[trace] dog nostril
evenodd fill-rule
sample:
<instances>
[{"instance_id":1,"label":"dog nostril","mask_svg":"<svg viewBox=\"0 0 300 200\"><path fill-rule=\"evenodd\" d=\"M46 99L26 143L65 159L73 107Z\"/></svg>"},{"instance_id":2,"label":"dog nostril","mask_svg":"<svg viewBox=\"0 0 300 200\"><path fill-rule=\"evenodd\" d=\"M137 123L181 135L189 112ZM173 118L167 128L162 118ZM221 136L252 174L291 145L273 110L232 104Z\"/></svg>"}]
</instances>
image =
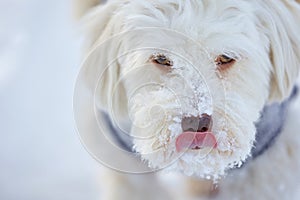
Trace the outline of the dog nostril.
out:
<instances>
[{"instance_id":1,"label":"dog nostril","mask_svg":"<svg viewBox=\"0 0 300 200\"><path fill-rule=\"evenodd\" d=\"M203 127L198 131L201 132L207 132L208 130L208 128L207 127Z\"/></svg>"},{"instance_id":2,"label":"dog nostril","mask_svg":"<svg viewBox=\"0 0 300 200\"><path fill-rule=\"evenodd\" d=\"M211 130L212 124L212 120L211 116L207 115L208 114L203 114L200 118L199 122L198 131L199 132L207 132Z\"/></svg>"},{"instance_id":3,"label":"dog nostril","mask_svg":"<svg viewBox=\"0 0 300 200\"><path fill-rule=\"evenodd\" d=\"M182 129L185 132L197 132L197 130L199 126L199 117L195 117L191 116L189 117L185 117L183 118L181 123Z\"/></svg>"}]
</instances>

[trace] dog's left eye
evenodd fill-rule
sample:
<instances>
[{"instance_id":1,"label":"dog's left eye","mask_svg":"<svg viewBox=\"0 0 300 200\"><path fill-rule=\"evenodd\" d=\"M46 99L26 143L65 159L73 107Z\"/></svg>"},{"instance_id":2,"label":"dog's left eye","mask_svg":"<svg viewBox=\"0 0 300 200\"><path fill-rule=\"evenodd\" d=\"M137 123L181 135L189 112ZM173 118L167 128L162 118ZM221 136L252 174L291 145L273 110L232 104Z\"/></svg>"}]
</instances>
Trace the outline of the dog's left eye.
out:
<instances>
[{"instance_id":1,"label":"dog's left eye","mask_svg":"<svg viewBox=\"0 0 300 200\"><path fill-rule=\"evenodd\" d=\"M219 55L215 60L215 62L218 67L218 69L222 70L227 69L227 68L232 66L234 63L235 61L236 60L228 56L224 55Z\"/></svg>"},{"instance_id":2,"label":"dog's left eye","mask_svg":"<svg viewBox=\"0 0 300 200\"><path fill-rule=\"evenodd\" d=\"M168 58L165 55L161 54L154 54L156 55L152 55L150 59L153 63L166 66L173 66L173 62Z\"/></svg>"}]
</instances>

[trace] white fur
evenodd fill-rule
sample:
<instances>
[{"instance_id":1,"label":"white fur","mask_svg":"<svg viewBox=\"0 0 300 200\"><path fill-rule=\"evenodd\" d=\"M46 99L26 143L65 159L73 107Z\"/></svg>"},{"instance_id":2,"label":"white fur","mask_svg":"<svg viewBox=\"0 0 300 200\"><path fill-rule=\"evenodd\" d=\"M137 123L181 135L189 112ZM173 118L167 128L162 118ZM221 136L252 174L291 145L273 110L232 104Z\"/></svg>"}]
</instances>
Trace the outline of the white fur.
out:
<instances>
[{"instance_id":1,"label":"white fur","mask_svg":"<svg viewBox=\"0 0 300 200\"><path fill-rule=\"evenodd\" d=\"M98 83L95 93L98 108L108 113L117 123L130 125L131 129L126 128L134 138L135 149L152 168L164 168L169 171L180 171L189 176L220 178L225 175L227 170L244 161L249 155L255 139L256 130L254 124L259 119L262 108L270 102L281 101L288 97L295 83L300 63L300 13L300 5L294 0L238 0L219 1L215 0L150 0L112 0L95 8L84 18L84 24L89 33L86 38L90 52L85 61L87 82L89 86ZM287 124L285 131L271 149L248 166L221 180L220 199L232 199L232 191L239 191L235 195L244 198L257 194L269 199L277 198L276 192L280 191L280 178L282 176L288 190L298 180L293 176L288 175L294 166L300 166L295 149L299 149L300 141L293 133L298 128L293 124ZM175 151L175 139L181 133L180 120L187 115L197 116L206 113L212 114L214 125L212 131L218 139L218 146L216 150L206 149L196 152L187 152L182 155ZM165 53L174 63L171 72L164 72L148 60L153 53ZM214 60L220 53L236 58L237 61L233 67L224 72L217 71ZM282 198L286 197L296 190L292 190ZM269 191L276 184L279 188ZM288 123L297 123L291 119ZM252 189L243 189L247 185ZM276 176L276 171L281 175ZM294 115L299 116L300 112Z\"/></svg>"}]
</instances>

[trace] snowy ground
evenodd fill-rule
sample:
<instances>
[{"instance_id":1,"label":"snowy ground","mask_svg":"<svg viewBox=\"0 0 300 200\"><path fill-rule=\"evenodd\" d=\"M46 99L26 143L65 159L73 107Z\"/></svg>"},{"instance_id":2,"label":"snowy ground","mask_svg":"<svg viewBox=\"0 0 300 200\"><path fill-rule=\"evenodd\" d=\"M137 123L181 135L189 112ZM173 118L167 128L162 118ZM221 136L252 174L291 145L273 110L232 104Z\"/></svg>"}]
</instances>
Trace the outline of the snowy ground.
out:
<instances>
[{"instance_id":1,"label":"snowy ground","mask_svg":"<svg viewBox=\"0 0 300 200\"><path fill-rule=\"evenodd\" d=\"M0 200L92 200L98 198L97 187L97 173L98 163L91 158L81 145L76 133L72 110L72 96L75 79L78 71L79 53L79 44L71 17L70 0L0 0L0 137Z\"/></svg>"}]
</instances>

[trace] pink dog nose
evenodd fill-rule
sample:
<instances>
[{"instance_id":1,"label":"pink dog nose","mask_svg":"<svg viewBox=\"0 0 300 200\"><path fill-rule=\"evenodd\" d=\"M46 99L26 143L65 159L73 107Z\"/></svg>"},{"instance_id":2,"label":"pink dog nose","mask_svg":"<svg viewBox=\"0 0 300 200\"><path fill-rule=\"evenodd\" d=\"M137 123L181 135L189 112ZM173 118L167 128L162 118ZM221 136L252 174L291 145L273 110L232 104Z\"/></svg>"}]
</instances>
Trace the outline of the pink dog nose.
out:
<instances>
[{"instance_id":1,"label":"pink dog nose","mask_svg":"<svg viewBox=\"0 0 300 200\"><path fill-rule=\"evenodd\" d=\"M202 114L201 117L196 117L192 116L183 118L181 124L183 132L191 131L192 132L210 132L212 127L212 120L211 116L206 114Z\"/></svg>"}]
</instances>

